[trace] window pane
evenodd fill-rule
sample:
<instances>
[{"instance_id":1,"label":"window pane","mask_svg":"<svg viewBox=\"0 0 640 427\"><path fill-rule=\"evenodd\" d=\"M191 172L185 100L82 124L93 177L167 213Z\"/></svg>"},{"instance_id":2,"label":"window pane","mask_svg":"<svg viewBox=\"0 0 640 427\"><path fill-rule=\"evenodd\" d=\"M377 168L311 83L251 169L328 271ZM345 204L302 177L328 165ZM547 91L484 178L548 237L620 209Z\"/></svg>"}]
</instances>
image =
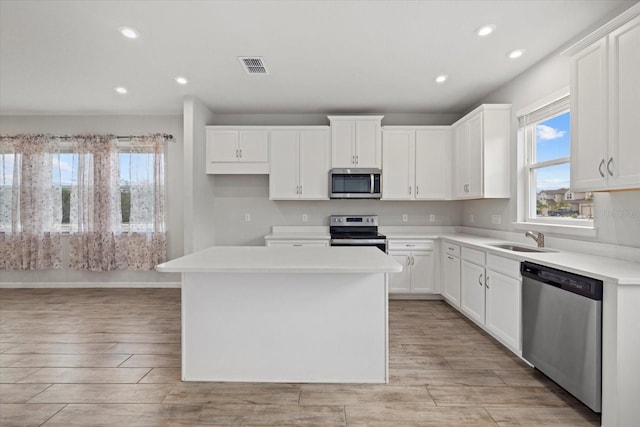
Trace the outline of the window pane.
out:
<instances>
[{"instance_id":1,"label":"window pane","mask_svg":"<svg viewBox=\"0 0 640 427\"><path fill-rule=\"evenodd\" d=\"M593 202L592 193L588 192L572 192L569 187L570 179L570 163L535 169L532 172L532 178L535 186L536 194L536 217L564 217L586 219L593 219Z\"/></svg>"},{"instance_id":2,"label":"window pane","mask_svg":"<svg viewBox=\"0 0 640 427\"><path fill-rule=\"evenodd\" d=\"M541 162L570 156L570 113L568 112L536 124L535 151L535 162Z\"/></svg>"},{"instance_id":3,"label":"window pane","mask_svg":"<svg viewBox=\"0 0 640 427\"><path fill-rule=\"evenodd\" d=\"M71 186L74 181L73 172L75 168L74 153L60 153L58 154L54 154L52 158L53 178L54 185L60 183L61 187L62 207L62 218L61 220L62 224L70 224L70 204Z\"/></svg>"},{"instance_id":4,"label":"window pane","mask_svg":"<svg viewBox=\"0 0 640 427\"><path fill-rule=\"evenodd\" d=\"M120 182L121 204L123 223L125 224L144 222L149 222L142 218L148 216L146 207L151 207L154 205L144 202L153 198L153 189L152 185L153 179L153 153L123 152L119 154L120 166ZM132 218L132 211L134 214Z\"/></svg>"}]
</instances>

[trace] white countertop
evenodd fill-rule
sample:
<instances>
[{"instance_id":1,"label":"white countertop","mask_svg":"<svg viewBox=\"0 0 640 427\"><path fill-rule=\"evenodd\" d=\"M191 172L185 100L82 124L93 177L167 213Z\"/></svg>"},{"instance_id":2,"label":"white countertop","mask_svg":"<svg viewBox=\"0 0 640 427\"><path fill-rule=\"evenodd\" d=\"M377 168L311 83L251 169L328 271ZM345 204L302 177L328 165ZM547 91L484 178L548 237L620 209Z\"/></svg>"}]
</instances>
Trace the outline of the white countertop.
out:
<instances>
[{"instance_id":1,"label":"white countertop","mask_svg":"<svg viewBox=\"0 0 640 427\"><path fill-rule=\"evenodd\" d=\"M377 273L398 272L402 271L402 265L386 254L374 247L283 247L249 246L214 246L158 265L156 269L161 272L201 272L234 273Z\"/></svg>"},{"instance_id":2,"label":"white countertop","mask_svg":"<svg viewBox=\"0 0 640 427\"><path fill-rule=\"evenodd\" d=\"M499 255L521 261L526 260L532 262L586 276L623 285L640 285L640 263L637 263L610 258L550 248L543 248L546 252L535 253L529 252L516 252L491 246L492 244L513 243L519 246L530 246L498 239L476 235L458 234L446 234L439 237L448 241L482 249Z\"/></svg>"}]
</instances>

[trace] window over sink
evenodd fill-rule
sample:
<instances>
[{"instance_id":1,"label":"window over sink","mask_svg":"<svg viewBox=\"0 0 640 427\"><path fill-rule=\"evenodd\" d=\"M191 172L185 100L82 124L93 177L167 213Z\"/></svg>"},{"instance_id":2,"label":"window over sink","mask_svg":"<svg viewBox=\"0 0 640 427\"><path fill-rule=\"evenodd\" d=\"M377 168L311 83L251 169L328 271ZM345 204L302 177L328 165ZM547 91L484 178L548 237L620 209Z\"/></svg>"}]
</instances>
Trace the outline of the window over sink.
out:
<instances>
[{"instance_id":1,"label":"window over sink","mask_svg":"<svg viewBox=\"0 0 640 427\"><path fill-rule=\"evenodd\" d=\"M594 208L593 193L572 191L570 183L571 156L569 94L566 90L546 102L542 101L536 105L517 114L519 125L518 135L519 161L520 168L519 175L518 198L520 202L519 221L531 224L549 225L559 227L580 227L593 228Z\"/></svg>"}]
</instances>

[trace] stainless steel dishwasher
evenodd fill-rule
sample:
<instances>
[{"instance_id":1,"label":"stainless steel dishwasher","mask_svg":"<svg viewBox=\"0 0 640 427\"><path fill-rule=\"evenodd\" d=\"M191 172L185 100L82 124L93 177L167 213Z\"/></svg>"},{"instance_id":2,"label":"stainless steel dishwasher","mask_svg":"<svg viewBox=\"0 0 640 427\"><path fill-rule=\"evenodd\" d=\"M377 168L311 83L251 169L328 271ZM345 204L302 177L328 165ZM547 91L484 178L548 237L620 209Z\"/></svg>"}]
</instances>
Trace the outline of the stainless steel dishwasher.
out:
<instances>
[{"instance_id":1,"label":"stainless steel dishwasher","mask_svg":"<svg viewBox=\"0 0 640 427\"><path fill-rule=\"evenodd\" d=\"M522 297L523 358L594 411L601 413L602 313L603 281L527 262L522 262L521 273L523 278Z\"/></svg>"}]
</instances>

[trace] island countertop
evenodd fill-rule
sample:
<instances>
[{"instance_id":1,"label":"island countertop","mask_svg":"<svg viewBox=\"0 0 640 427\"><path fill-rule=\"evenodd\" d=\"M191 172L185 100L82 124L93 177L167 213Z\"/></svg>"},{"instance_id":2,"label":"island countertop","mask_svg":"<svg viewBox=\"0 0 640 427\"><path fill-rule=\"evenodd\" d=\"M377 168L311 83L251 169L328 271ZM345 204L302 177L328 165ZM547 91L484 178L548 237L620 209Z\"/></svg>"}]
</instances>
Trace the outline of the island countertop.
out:
<instances>
[{"instance_id":1,"label":"island countertop","mask_svg":"<svg viewBox=\"0 0 640 427\"><path fill-rule=\"evenodd\" d=\"M374 247L274 247L252 246L214 246L158 265L156 269L161 272L203 272L236 273L389 273L402 271L402 265L385 253Z\"/></svg>"}]
</instances>

